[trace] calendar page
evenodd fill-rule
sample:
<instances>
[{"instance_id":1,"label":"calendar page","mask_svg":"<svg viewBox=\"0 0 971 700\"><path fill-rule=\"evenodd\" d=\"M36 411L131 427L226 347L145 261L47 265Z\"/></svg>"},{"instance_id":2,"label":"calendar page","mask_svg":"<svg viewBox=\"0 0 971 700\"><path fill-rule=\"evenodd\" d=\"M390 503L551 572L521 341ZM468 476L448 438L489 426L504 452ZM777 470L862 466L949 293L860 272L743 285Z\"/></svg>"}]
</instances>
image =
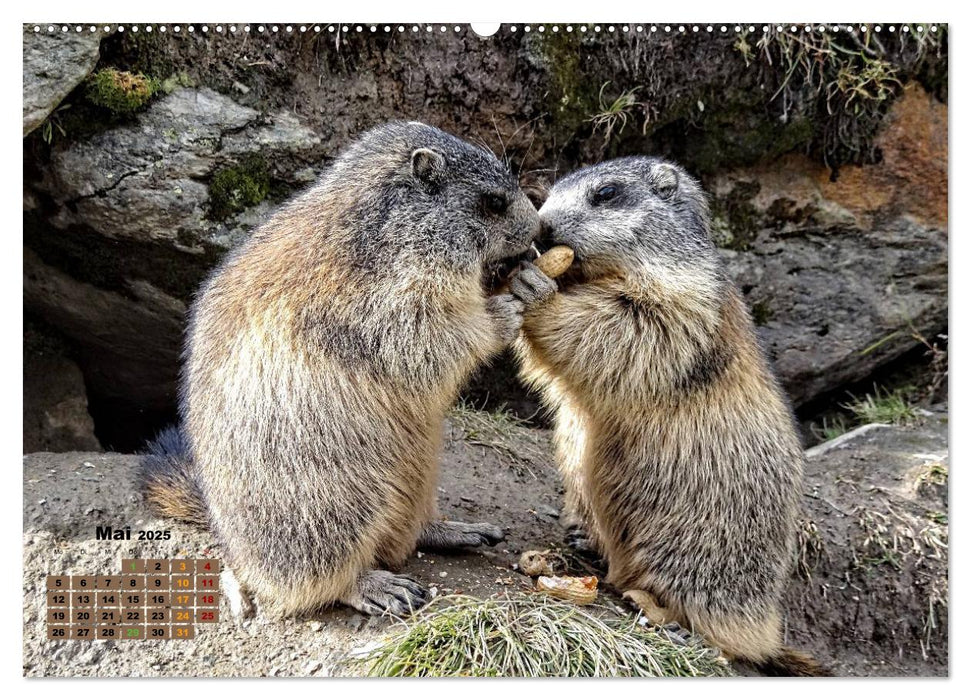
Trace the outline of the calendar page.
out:
<instances>
[{"instance_id":1,"label":"calendar page","mask_svg":"<svg viewBox=\"0 0 971 700\"><path fill-rule=\"evenodd\" d=\"M663 22L646 5L613 22L408 23L404 22L30 22L23 24L23 675L27 677L583 677L948 676L949 612L948 176L949 30L947 23Z\"/></svg>"}]
</instances>

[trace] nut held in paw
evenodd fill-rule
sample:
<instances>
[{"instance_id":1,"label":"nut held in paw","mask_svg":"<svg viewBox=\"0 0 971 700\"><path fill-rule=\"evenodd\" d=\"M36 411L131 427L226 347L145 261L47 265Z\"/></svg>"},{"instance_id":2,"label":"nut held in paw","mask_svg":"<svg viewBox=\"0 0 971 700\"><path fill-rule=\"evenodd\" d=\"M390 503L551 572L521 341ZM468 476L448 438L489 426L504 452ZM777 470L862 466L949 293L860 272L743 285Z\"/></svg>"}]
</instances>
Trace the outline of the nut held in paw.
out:
<instances>
[{"instance_id":1,"label":"nut held in paw","mask_svg":"<svg viewBox=\"0 0 971 700\"><path fill-rule=\"evenodd\" d=\"M574 251L567 246L562 245L558 245L549 249L532 262L548 277L554 279L563 274L569 269L573 262L575 257ZM508 293L509 289L509 283L507 279L494 294L501 294Z\"/></svg>"},{"instance_id":2,"label":"nut held in paw","mask_svg":"<svg viewBox=\"0 0 971 700\"><path fill-rule=\"evenodd\" d=\"M573 263L575 255L572 249L563 245L558 245L551 248L537 258L533 263L545 274L551 278L555 278L565 273Z\"/></svg>"}]
</instances>

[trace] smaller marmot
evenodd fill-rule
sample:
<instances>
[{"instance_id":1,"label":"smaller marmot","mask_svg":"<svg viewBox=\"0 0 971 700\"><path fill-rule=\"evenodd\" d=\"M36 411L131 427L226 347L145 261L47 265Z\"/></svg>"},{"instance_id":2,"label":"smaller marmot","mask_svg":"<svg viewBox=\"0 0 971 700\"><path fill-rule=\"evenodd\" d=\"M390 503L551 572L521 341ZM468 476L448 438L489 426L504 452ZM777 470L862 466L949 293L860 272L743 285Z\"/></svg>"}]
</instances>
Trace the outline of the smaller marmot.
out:
<instances>
[{"instance_id":1,"label":"smaller marmot","mask_svg":"<svg viewBox=\"0 0 971 700\"><path fill-rule=\"evenodd\" d=\"M541 210L542 241L570 246L577 258L562 282L562 292L534 266L526 265L510 287L527 305L518 349L526 381L539 389L555 413L557 461L565 479L567 506L608 561L608 581L630 595L655 622L676 621L698 632L730 656L751 661L767 673L825 674L815 661L782 646L780 601L793 558L803 460L792 413L764 358L746 307L728 276L710 238L707 201L697 182L675 165L655 158L635 157L610 161L572 173L555 184Z\"/></svg>"},{"instance_id":2,"label":"smaller marmot","mask_svg":"<svg viewBox=\"0 0 971 700\"><path fill-rule=\"evenodd\" d=\"M537 212L518 186L516 177L491 153L425 124L396 122L371 130L345 150L313 187L281 208L213 272L192 305L181 384L180 427L163 434L142 463L142 490L155 512L204 524L215 533L238 580L270 615L290 614L340 601L368 614L403 613L423 605L428 593L418 581L390 572L418 547L448 548L497 543L503 534L496 526L440 521L436 516L436 485L444 416L471 372L517 337L523 304L509 294L489 296L485 281L496 261L524 253L540 230Z\"/></svg>"}]
</instances>

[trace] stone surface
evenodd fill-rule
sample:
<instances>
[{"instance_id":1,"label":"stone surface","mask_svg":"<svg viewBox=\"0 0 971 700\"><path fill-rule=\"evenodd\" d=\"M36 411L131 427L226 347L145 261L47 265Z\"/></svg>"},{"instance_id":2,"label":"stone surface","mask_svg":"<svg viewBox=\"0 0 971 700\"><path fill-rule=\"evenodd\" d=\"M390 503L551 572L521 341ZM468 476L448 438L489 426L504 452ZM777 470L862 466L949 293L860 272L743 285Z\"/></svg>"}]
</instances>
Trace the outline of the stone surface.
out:
<instances>
[{"instance_id":1,"label":"stone surface","mask_svg":"<svg viewBox=\"0 0 971 700\"><path fill-rule=\"evenodd\" d=\"M243 234L231 225L207 220L210 192L204 181L220 168L235 165L239 156L256 153L279 169L281 154L313 153L320 139L294 116L283 111L265 117L208 88L175 90L138 115L133 122L100 133L87 140L76 142L53 154L46 182L40 186L59 204L58 214L51 221L56 228L63 229L80 224L109 239L128 239L171 246L177 250L201 254L203 241L228 247Z\"/></svg>"},{"instance_id":2,"label":"stone surface","mask_svg":"<svg viewBox=\"0 0 971 700\"><path fill-rule=\"evenodd\" d=\"M930 339L947 327L948 236L947 231L947 107L912 83L891 109L886 128L876 140L884 158L877 164L841 167L834 182L829 170L800 155L787 155L775 161L718 175L712 182L717 231L721 231L732 276L744 292L779 376L797 406L833 389L860 380L917 345L916 332Z\"/></svg>"},{"instance_id":3,"label":"stone surface","mask_svg":"<svg viewBox=\"0 0 971 700\"><path fill-rule=\"evenodd\" d=\"M807 462L805 481L805 517L796 572L787 595L789 643L832 660L839 675L948 675L948 480L949 460L947 407L941 405L908 426L881 426L856 432L850 439L837 439L814 448Z\"/></svg>"},{"instance_id":4,"label":"stone surface","mask_svg":"<svg viewBox=\"0 0 971 700\"><path fill-rule=\"evenodd\" d=\"M23 34L23 135L25 136L38 127L74 88L89 75L96 65L100 55L99 48L103 33L99 31L92 34L85 29L80 33L75 32L73 25L68 32L62 32L59 25L54 33L49 33L45 24L37 34L32 27L25 27Z\"/></svg>"},{"instance_id":5,"label":"stone surface","mask_svg":"<svg viewBox=\"0 0 971 700\"><path fill-rule=\"evenodd\" d=\"M77 364L68 357L67 349L59 342L35 327L26 326L24 336L23 399L23 452L90 450L100 450L101 446L94 433L94 423L89 413L83 376Z\"/></svg>"}]
</instances>

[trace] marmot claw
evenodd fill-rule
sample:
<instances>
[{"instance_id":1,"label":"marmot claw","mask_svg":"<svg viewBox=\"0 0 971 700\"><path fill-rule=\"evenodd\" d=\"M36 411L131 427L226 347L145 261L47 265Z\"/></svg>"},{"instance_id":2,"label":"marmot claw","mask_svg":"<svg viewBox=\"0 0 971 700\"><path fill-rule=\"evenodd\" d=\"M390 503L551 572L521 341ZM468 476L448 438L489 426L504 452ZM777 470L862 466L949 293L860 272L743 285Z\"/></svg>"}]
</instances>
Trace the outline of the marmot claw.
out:
<instances>
[{"instance_id":1,"label":"marmot claw","mask_svg":"<svg viewBox=\"0 0 971 700\"><path fill-rule=\"evenodd\" d=\"M555 295L558 288L556 282L541 271L539 267L529 262L524 262L521 269L515 273L510 281L510 290L512 294L523 302L527 307L544 301Z\"/></svg>"},{"instance_id":2,"label":"marmot claw","mask_svg":"<svg viewBox=\"0 0 971 700\"><path fill-rule=\"evenodd\" d=\"M387 614L401 617L410 614L424 606L430 597L423 585L410 577L382 570L370 570L361 575L358 580L356 590L343 601L366 614L378 616Z\"/></svg>"}]
</instances>

